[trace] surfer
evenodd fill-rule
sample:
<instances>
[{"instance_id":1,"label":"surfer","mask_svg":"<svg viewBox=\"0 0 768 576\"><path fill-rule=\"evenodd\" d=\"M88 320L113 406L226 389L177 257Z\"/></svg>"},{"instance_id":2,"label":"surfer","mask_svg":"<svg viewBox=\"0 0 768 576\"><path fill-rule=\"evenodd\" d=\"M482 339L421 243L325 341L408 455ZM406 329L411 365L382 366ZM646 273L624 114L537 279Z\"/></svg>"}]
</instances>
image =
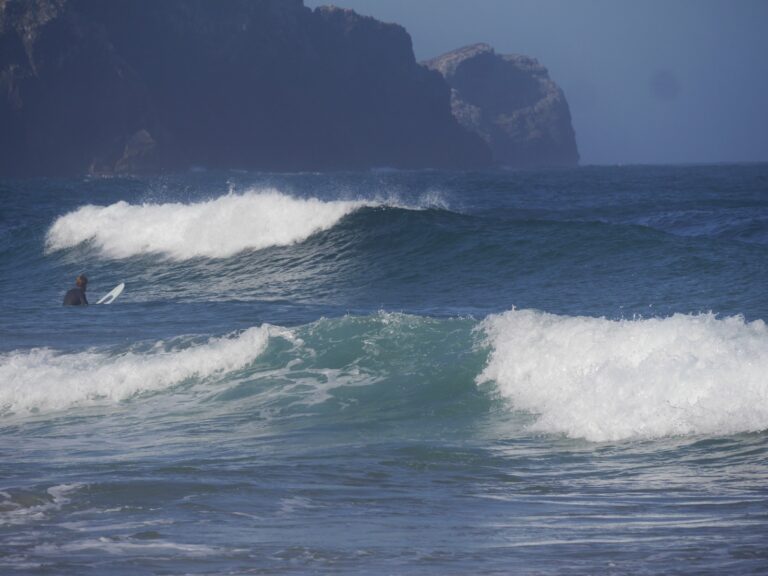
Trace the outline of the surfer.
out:
<instances>
[{"instance_id":1,"label":"surfer","mask_svg":"<svg viewBox=\"0 0 768 576\"><path fill-rule=\"evenodd\" d=\"M63 305L89 305L85 294L88 280L86 276L81 274L76 279L76 286L68 291L65 296L63 301Z\"/></svg>"}]
</instances>

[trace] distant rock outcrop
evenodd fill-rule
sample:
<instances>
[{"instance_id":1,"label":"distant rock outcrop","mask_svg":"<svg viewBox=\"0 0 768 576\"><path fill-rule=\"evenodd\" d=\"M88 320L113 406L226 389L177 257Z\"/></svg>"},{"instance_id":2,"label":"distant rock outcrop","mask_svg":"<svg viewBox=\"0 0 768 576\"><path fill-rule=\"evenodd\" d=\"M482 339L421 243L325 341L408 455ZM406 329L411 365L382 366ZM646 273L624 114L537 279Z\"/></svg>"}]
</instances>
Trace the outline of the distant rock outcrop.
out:
<instances>
[{"instance_id":1,"label":"distant rock outcrop","mask_svg":"<svg viewBox=\"0 0 768 576\"><path fill-rule=\"evenodd\" d=\"M546 69L534 59L520 55L499 55L487 44L478 44L456 50L424 63L428 67L441 73L453 90L451 99L453 114L463 126L481 136L490 146L496 163L513 167L572 166L577 164L579 158L569 108L563 92L550 78Z\"/></svg>"},{"instance_id":2,"label":"distant rock outcrop","mask_svg":"<svg viewBox=\"0 0 768 576\"><path fill-rule=\"evenodd\" d=\"M377 166L408 168L462 168L486 166L491 162L490 151L481 138L460 126L451 113L449 89L441 75L416 64L409 35L402 27L334 8L309 9L297 0L0 0L0 176L157 172L196 166L274 170L356 169Z\"/></svg>"}]
</instances>

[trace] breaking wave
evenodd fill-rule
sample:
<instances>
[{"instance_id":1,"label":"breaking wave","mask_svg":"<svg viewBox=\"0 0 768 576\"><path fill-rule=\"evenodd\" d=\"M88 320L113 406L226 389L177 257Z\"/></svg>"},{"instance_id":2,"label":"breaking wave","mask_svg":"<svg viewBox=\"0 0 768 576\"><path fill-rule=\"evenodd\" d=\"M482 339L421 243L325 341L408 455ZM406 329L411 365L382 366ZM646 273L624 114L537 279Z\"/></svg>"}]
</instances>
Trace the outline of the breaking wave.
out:
<instances>
[{"instance_id":1,"label":"breaking wave","mask_svg":"<svg viewBox=\"0 0 768 576\"><path fill-rule=\"evenodd\" d=\"M239 194L231 193L212 200L191 203L131 204L123 201L107 206L87 205L58 218L47 232L46 245L48 251L70 248L89 241L106 257L120 259L145 254L159 254L175 260L186 260L199 257L227 258L245 250L257 250L272 246L282 246L301 242L316 233L331 228L345 216L362 207L379 205L376 201L344 200L325 201L315 198L295 198L273 189Z\"/></svg>"},{"instance_id":2,"label":"breaking wave","mask_svg":"<svg viewBox=\"0 0 768 576\"><path fill-rule=\"evenodd\" d=\"M740 317L718 318L711 314L691 315L676 314L672 317L614 321L598 318L560 316L532 311L513 310L503 314L489 316L481 325L492 348L488 365L478 378L478 382L494 381L500 392L516 409L529 411L539 416L533 430L601 441L697 434L714 435L761 431L768 428L768 330L763 321L746 322Z\"/></svg>"},{"instance_id":3,"label":"breaking wave","mask_svg":"<svg viewBox=\"0 0 768 576\"><path fill-rule=\"evenodd\" d=\"M209 340L187 337L149 344L136 344L121 352L94 349L73 354L46 349L18 350L0 355L0 415L25 415L120 402L148 393L164 393L169 406L179 404L181 397L227 405L250 414L268 414L271 422L301 421L303 426L324 425L363 426L396 421L398 427L431 427L430 418L473 418L499 417L498 434L517 433L529 426L532 431L600 442L696 435L727 435L768 430L768 329L763 321L746 322L740 317L719 318L710 314L627 320L555 315L531 310L514 310L478 321L467 318L443 319L392 313L322 319L289 329L266 324Z\"/></svg>"},{"instance_id":4,"label":"breaking wave","mask_svg":"<svg viewBox=\"0 0 768 576\"><path fill-rule=\"evenodd\" d=\"M101 403L125 400L137 394L170 388L192 378L200 379L226 374L244 367L255 360L266 348L271 334L290 338L289 331L266 325L248 329L241 333L218 338L211 338L204 343L178 342L159 342L148 350L134 350L119 354L97 351L65 354L49 349L34 349L27 351L16 351L0 355L0 414L45 412Z\"/></svg>"}]
</instances>

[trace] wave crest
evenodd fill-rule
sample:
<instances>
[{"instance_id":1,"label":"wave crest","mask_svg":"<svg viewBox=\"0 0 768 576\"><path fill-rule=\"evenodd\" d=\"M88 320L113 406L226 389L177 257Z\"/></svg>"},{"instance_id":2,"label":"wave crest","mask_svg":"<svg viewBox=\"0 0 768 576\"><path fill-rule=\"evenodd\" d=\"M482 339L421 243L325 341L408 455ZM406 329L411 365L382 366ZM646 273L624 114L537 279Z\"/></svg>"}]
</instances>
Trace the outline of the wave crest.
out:
<instances>
[{"instance_id":1,"label":"wave crest","mask_svg":"<svg viewBox=\"0 0 768 576\"><path fill-rule=\"evenodd\" d=\"M160 254L175 260L185 260L198 257L226 258L248 249L255 250L301 242L316 233L330 228L346 215L362 207L377 205L373 202L359 201L325 201L315 198L296 198L271 189L237 194L231 193L212 200L186 204L182 203L149 204L133 205L123 201L107 206L87 205L58 218L48 231L46 241L47 251L70 248L91 240L104 256L120 259L145 254Z\"/></svg>"},{"instance_id":2,"label":"wave crest","mask_svg":"<svg viewBox=\"0 0 768 576\"><path fill-rule=\"evenodd\" d=\"M0 356L0 413L48 412L77 406L125 400L137 394L165 389L179 384L190 378L201 379L226 374L245 367L263 353L271 336L276 335L290 339L291 335L287 330L266 325L250 328L239 334L210 339L205 343L168 349L162 341L148 352L129 352L118 355L94 351L69 354L62 354L49 349L35 349L23 352L15 351Z\"/></svg>"},{"instance_id":3,"label":"wave crest","mask_svg":"<svg viewBox=\"0 0 768 576\"><path fill-rule=\"evenodd\" d=\"M597 318L565 317L532 311L514 311L490 316L481 325L493 347L488 365L478 378L478 382L494 381L502 394L517 408L538 414L534 430L601 441L697 434L727 434L765 430L768 426L768 330L761 319L747 324L740 316L720 319L711 314L691 315L678 314L667 318L613 321Z\"/></svg>"}]
</instances>

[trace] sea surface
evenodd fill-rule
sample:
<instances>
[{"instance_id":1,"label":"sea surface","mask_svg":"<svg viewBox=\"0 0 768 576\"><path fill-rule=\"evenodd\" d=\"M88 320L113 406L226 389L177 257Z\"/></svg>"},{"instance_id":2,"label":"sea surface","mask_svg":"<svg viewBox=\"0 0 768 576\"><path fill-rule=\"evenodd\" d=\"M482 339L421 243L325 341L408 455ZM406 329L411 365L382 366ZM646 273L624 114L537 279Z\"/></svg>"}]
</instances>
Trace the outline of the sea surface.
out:
<instances>
[{"instance_id":1,"label":"sea surface","mask_svg":"<svg viewBox=\"0 0 768 576\"><path fill-rule=\"evenodd\" d=\"M400 172L290 174L197 171L165 177L0 180L0 573L60 575L415 574L768 574L768 164L742 165L590 167L562 171ZM89 307L62 307L63 295L81 272L89 276ZM93 304L121 281L126 291L111 305Z\"/></svg>"}]
</instances>

